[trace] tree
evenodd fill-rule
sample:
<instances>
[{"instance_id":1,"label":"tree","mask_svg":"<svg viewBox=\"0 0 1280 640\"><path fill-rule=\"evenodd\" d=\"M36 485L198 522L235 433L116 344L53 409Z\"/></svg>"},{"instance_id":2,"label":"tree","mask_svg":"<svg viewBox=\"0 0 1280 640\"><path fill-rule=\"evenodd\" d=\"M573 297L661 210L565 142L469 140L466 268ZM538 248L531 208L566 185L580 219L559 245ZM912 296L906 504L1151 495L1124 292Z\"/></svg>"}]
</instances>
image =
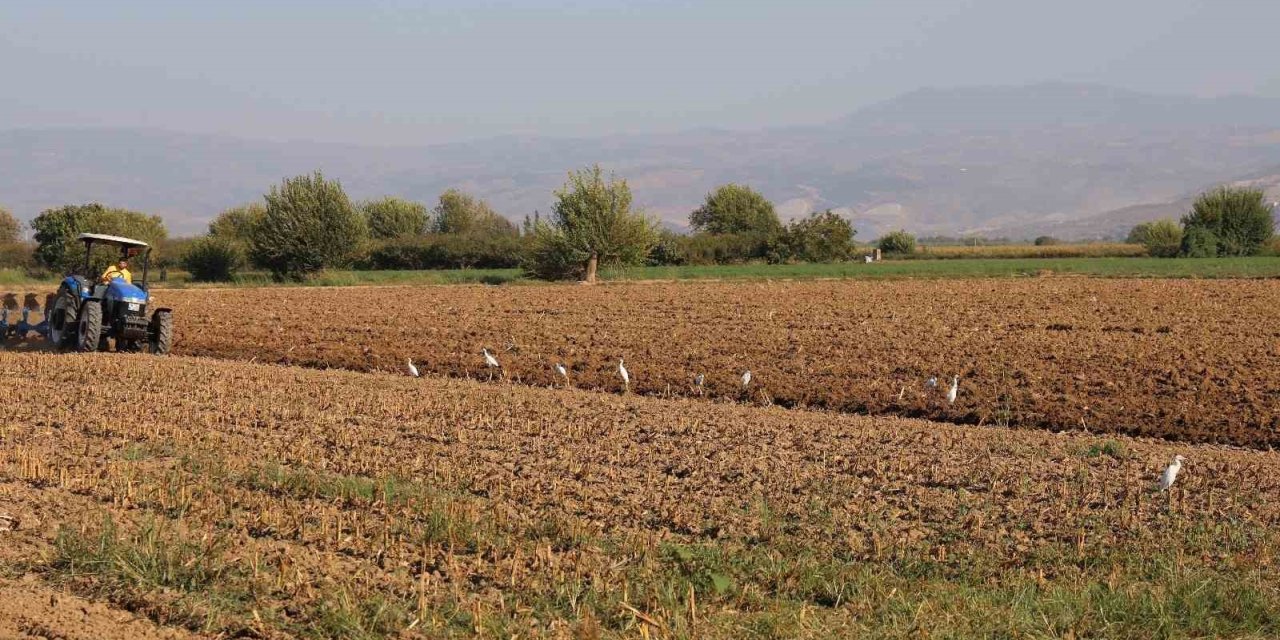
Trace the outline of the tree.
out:
<instances>
[{"instance_id":1,"label":"tree","mask_svg":"<svg viewBox=\"0 0 1280 640\"><path fill-rule=\"evenodd\" d=\"M252 237L254 226L264 217L266 210L261 203L252 203L228 209L219 214L209 225L209 235L242 243L247 246Z\"/></svg>"},{"instance_id":2,"label":"tree","mask_svg":"<svg viewBox=\"0 0 1280 640\"><path fill-rule=\"evenodd\" d=\"M84 248L76 239L79 234L87 232L123 236L145 241L152 246L152 259L159 258L163 251L163 244L167 236L167 230L161 217L123 209L109 208L97 203L82 205L69 205L44 211L31 222L37 244L35 255L41 265L63 271L78 267L84 262ZM90 271L99 270L112 256L95 251L96 259L90 266Z\"/></svg>"},{"instance_id":3,"label":"tree","mask_svg":"<svg viewBox=\"0 0 1280 640\"><path fill-rule=\"evenodd\" d=\"M1188 235L1195 229L1202 229L1212 234L1217 241L1217 255L1228 256L1252 255L1258 252L1274 234L1274 221L1271 208L1266 204L1264 192L1258 189L1240 188L1223 186L1200 195L1193 204L1192 211L1182 218L1182 224Z\"/></svg>"},{"instance_id":4,"label":"tree","mask_svg":"<svg viewBox=\"0 0 1280 640\"><path fill-rule=\"evenodd\" d=\"M601 264L641 264L657 240L656 224L642 214L631 210L632 194L627 182L612 176L606 181L598 164L590 168L571 173L564 187L557 191L550 222L536 223L526 268L538 278L559 279L581 276L589 283L595 282L598 268Z\"/></svg>"},{"instance_id":5,"label":"tree","mask_svg":"<svg viewBox=\"0 0 1280 640\"><path fill-rule=\"evenodd\" d=\"M31 227L35 231L34 238L37 244L35 258L39 264L53 269L62 270L67 266L67 252L72 246L72 241L83 229L85 220L90 213L105 210L101 204L94 203L85 205L67 205L54 209L44 210L31 221Z\"/></svg>"},{"instance_id":6,"label":"tree","mask_svg":"<svg viewBox=\"0 0 1280 640\"><path fill-rule=\"evenodd\" d=\"M755 234L763 236L772 236L782 231L782 225L771 202L758 192L747 186L730 183L719 187L707 195L704 204L690 214L690 225L697 232L715 234Z\"/></svg>"},{"instance_id":7,"label":"tree","mask_svg":"<svg viewBox=\"0 0 1280 640\"><path fill-rule=\"evenodd\" d=\"M771 252L773 261L780 262L795 260L810 262L832 262L848 260L854 253L853 237L856 233L850 222L828 209L824 212L815 212L805 218L793 221L775 244L775 249Z\"/></svg>"},{"instance_id":8,"label":"tree","mask_svg":"<svg viewBox=\"0 0 1280 640\"><path fill-rule=\"evenodd\" d=\"M878 246L884 254L909 254L914 253L916 246L916 240L914 236L904 230L897 230L889 233L881 237L878 241Z\"/></svg>"},{"instance_id":9,"label":"tree","mask_svg":"<svg viewBox=\"0 0 1280 640\"><path fill-rule=\"evenodd\" d=\"M509 235L517 235L518 231L515 225L492 209L485 201L477 199L457 189L449 189L440 195L438 204L434 211L436 217L434 230L439 233L452 234Z\"/></svg>"},{"instance_id":10,"label":"tree","mask_svg":"<svg viewBox=\"0 0 1280 640\"><path fill-rule=\"evenodd\" d=\"M371 238L386 240L421 235L427 232L429 221L429 211L423 204L395 197L390 196L362 203L361 208L365 216Z\"/></svg>"},{"instance_id":11,"label":"tree","mask_svg":"<svg viewBox=\"0 0 1280 640\"><path fill-rule=\"evenodd\" d=\"M1184 239L1184 231L1177 221L1168 218L1137 224L1130 232L1126 240L1129 244L1140 244L1146 247L1148 254L1154 257L1175 257L1181 252Z\"/></svg>"},{"instance_id":12,"label":"tree","mask_svg":"<svg viewBox=\"0 0 1280 640\"><path fill-rule=\"evenodd\" d=\"M273 186L265 197L266 208L262 218L254 227L250 244L253 261L270 270L274 278L299 280L324 268L340 266L356 252L368 234L364 219L351 203L338 181L326 180L318 170L314 174L285 179L280 186Z\"/></svg>"},{"instance_id":13,"label":"tree","mask_svg":"<svg viewBox=\"0 0 1280 640\"><path fill-rule=\"evenodd\" d=\"M20 238L22 223L6 209L0 206L0 243L11 243L18 242Z\"/></svg>"},{"instance_id":14,"label":"tree","mask_svg":"<svg viewBox=\"0 0 1280 640\"><path fill-rule=\"evenodd\" d=\"M210 235L194 240L183 254L181 263L196 281L228 281L232 279L236 271L244 265L245 259L242 244L224 236Z\"/></svg>"}]
</instances>

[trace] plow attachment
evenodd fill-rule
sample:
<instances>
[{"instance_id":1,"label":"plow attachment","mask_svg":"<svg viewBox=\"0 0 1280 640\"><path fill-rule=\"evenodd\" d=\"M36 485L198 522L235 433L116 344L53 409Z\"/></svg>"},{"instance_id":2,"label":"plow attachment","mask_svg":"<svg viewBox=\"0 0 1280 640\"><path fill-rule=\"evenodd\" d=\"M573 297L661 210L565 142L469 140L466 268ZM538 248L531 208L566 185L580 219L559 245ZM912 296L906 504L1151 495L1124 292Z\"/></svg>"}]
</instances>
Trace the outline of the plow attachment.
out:
<instances>
[{"instance_id":1,"label":"plow attachment","mask_svg":"<svg viewBox=\"0 0 1280 640\"><path fill-rule=\"evenodd\" d=\"M26 294L22 305L17 304L17 295L9 294L3 297L3 305L0 309L0 338L8 340L24 340L30 337L48 338L49 326L47 318L47 305L52 301L52 296L46 296L46 305L43 310L36 301L36 294ZM38 316L39 322L33 320L33 311Z\"/></svg>"}]
</instances>

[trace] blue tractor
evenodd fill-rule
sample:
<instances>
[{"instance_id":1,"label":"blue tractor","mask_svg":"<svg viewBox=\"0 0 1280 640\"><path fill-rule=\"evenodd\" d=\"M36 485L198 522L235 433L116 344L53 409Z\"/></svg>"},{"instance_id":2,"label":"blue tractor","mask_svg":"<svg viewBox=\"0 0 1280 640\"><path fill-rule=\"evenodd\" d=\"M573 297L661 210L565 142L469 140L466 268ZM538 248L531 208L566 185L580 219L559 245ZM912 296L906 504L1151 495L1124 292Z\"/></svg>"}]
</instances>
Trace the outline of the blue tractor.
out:
<instances>
[{"instance_id":1,"label":"blue tractor","mask_svg":"<svg viewBox=\"0 0 1280 640\"><path fill-rule=\"evenodd\" d=\"M82 271L66 276L52 300L46 307L42 331L56 347L84 352L106 350L112 340L117 351L147 351L157 354L168 354L173 340L172 311L166 307L149 310L150 298L147 283L150 249L146 242L117 236L83 233L76 238L85 243L85 261ZM142 255L143 267L141 280L134 282L127 272L111 272L96 280L91 270L93 248L97 245L117 247L122 261Z\"/></svg>"}]
</instances>

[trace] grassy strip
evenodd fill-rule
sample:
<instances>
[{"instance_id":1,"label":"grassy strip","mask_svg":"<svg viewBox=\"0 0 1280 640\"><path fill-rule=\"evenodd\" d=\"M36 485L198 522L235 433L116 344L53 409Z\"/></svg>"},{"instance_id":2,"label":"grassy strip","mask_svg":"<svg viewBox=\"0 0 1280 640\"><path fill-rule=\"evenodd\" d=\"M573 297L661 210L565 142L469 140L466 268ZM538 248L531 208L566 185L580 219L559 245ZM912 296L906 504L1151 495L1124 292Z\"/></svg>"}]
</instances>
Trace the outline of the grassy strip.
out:
<instances>
[{"instance_id":1,"label":"grassy strip","mask_svg":"<svg viewBox=\"0 0 1280 640\"><path fill-rule=\"evenodd\" d=\"M425 601L408 593L338 572L320 577L320 595L309 599L271 587L282 579L266 564L251 571L218 534L183 534L163 520L127 529L106 518L98 527L61 528L48 569L56 578L170 624L229 634L262 627L293 635L321 638L388 638L412 626L432 637L543 635L558 627L586 637L634 637L639 629L651 637L694 638L827 637L870 633L878 637L1273 637L1280 632L1280 593L1270 575L1277 539L1263 527L1245 522L1190 523L1175 517L1135 541L1117 545L1086 545L1066 541L1029 552L1014 565L985 556L952 555L908 541L893 542L873 559L853 554L839 530L820 540L790 536L788 522L775 521L766 534L749 539L669 538L656 544L647 532L598 534L567 519L563 522L494 520L489 500L395 478L372 478L269 465L249 468L220 479L289 499L348 501L358 509L389 498L420 514L406 523L405 540L444 547L473 563L499 562L512 557L542 558L508 581L478 583L499 590L500 603L459 583Z\"/></svg>"},{"instance_id":2,"label":"grassy strip","mask_svg":"<svg viewBox=\"0 0 1280 640\"><path fill-rule=\"evenodd\" d=\"M849 263L824 264L651 267L605 270L601 277L606 280L789 279L846 278L857 279L1012 277L1031 277L1050 274L1102 277L1175 278L1245 278L1280 277L1280 257L1262 257L1183 259L1103 257L1092 258L901 260L887 260L873 264Z\"/></svg>"},{"instance_id":3,"label":"grassy strip","mask_svg":"<svg viewBox=\"0 0 1280 640\"><path fill-rule=\"evenodd\" d=\"M1002 259L1108 257L1147 257L1147 249L1142 245L1118 243L1082 243L1080 244L1063 244L1041 245L1022 244L975 246L953 245L919 245L914 253L906 255L891 255L889 259Z\"/></svg>"},{"instance_id":4,"label":"grassy strip","mask_svg":"<svg viewBox=\"0 0 1280 640\"><path fill-rule=\"evenodd\" d=\"M611 268L601 270L600 279L608 281L681 280L756 280L948 278L966 278L1033 277L1047 275L1068 275L1098 277L1169 278L1280 278L1280 257L1248 257L1195 259L1172 259L1140 257L993 258L949 257L945 259L886 260L875 264L849 263L777 265L764 264ZM519 269L466 269L460 270L386 271L325 271L302 283L274 283L266 274L251 272L240 275L232 283L191 283L183 273L170 273L169 282L154 284L158 288L301 286L434 285L461 284L534 284L538 282L525 278ZM29 279L19 270L0 270L0 286L24 286L48 288L58 285L56 279Z\"/></svg>"}]
</instances>

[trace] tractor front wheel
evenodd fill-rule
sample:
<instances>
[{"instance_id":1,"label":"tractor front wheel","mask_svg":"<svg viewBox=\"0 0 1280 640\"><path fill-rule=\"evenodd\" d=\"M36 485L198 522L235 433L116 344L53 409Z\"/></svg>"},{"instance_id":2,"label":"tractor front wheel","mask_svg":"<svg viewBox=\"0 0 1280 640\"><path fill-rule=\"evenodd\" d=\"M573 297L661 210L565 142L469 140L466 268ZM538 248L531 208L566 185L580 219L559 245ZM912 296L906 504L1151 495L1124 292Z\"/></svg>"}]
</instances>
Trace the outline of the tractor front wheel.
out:
<instances>
[{"instance_id":1,"label":"tractor front wheel","mask_svg":"<svg viewBox=\"0 0 1280 640\"><path fill-rule=\"evenodd\" d=\"M79 352L91 352L98 350L102 327L102 307L96 300L90 300L85 303L79 317L79 326L76 345Z\"/></svg>"},{"instance_id":2,"label":"tractor front wheel","mask_svg":"<svg viewBox=\"0 0 1280 640\"><path fill-rule=\"evenodd\" d=\"M154 312L151 322L149 341L151 354L166 355L171 349L173 329L171 311L162 309Z\"/></svg>"}]
</instances>

